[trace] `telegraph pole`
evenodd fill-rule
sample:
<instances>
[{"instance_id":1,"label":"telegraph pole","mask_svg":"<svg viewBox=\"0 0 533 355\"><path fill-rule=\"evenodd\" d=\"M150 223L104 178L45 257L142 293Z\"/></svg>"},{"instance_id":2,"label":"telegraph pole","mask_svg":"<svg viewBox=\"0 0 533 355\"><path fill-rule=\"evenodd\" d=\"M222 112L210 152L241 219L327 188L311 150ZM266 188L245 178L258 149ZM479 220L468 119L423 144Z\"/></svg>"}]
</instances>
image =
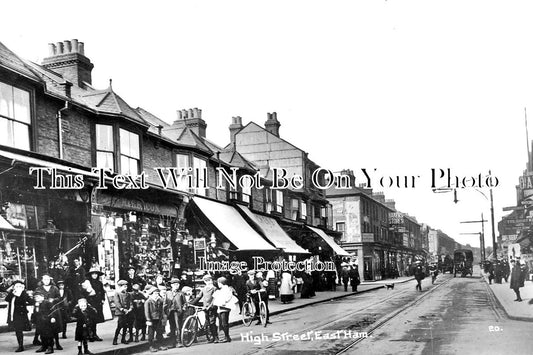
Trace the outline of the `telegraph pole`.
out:
<instances>
[{"instance_id":1,"label":"telegraph pole","mask_svg":"<svg viewBox=\"0 0 533 355\"><path fill-rule=\"evenodd\" d=\"M479 234L480 236L480 252L482 260L483 262L486 258L485 251L484 232L484 222L487 222L487 220L484 220L483 216L483 212L481 215L481 220L477 221L464 221L459 223L481 223L482 228L482 232L480 233L460 233L463 234ZM494 229L493 232L494 234Z\"/></svg>"}]
</instances>

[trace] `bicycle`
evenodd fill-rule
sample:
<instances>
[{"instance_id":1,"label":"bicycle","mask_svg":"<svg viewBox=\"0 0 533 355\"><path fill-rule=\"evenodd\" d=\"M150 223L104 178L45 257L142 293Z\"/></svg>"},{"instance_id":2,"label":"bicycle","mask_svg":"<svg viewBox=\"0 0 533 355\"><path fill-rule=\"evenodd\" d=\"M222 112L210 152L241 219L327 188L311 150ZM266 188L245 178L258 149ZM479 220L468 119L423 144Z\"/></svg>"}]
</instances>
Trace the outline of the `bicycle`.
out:
<instances>
[{"instance_id":1,"label":"bicycle","mask_svg":"<svg viewBox=\"0 0 533 355\"><path fill-rule=\"evenodd\" d=\"M199 306L189 305L189 307L194 308L194 313L186 318L183 324L181 334L181 338L182 344L186 347L188 347L197 340L197 337L201 335L208 335L207 323L208 325L206 310ZM199 316L203 313L203 317Z\"/></svg>"},{"instance_id":2,"label":"bicycle","mask_svg":"<svg viewBox=\"0 0 533 355\"><path fill-rule=\"evenodd\" d=\"M247 293L246 297L246 301L243 305L242 316L243 324L246 326L250 326L252 322L255 317L255 306L251 299L250 293ZM267 311L266 304L261 298L261 293L263 292L258 292L259 302L259 320L265 328L267 324ZM263 293L267 293L264 290Z\"/></svg>"}]
</instances>

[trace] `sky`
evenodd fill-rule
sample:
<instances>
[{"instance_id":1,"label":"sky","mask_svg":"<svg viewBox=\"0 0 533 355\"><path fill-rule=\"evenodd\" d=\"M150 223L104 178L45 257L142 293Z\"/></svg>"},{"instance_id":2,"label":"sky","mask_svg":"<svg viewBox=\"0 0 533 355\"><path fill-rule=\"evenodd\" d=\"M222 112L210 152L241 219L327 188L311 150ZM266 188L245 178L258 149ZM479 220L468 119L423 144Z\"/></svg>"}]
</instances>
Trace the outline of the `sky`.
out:
<instances>
[{"instance_id":1,"label":"sky","mask_svg":"<svg viewBox=\"0 0 533 355\"><path fill-rule=\"evenodd\" d=\"M103 90L113 79L113 89L133 107L141 106L169 123L176 119L176 110L199 107L207 124L207 138L224 147L229 141L229 126L232 116L242 116L244 125L250 121L263 125L269 112L276 112L281 125L280 136L307 152L311 160L332 171L351 168L363 183L361 169L373 170L372 188L396 200L396 207L434 228L442 230L462 244L480 245L478 236L460 234L480 232L481 226L459 222L486 218L485 237L487 245L491 244L489 189L485 187L458 189L458 203L453 203L453 193L434 194L431 188L431 169L450 169L453 177L486 177L490 170L499 182L493 189L496 225L504 213L501 208L516 205L516 184L526 165L527 155L524 109L528 109L533 121L533 3L526 1L234 1L95 1L88 2L58 1L11 1L2 4L2 20L0 24L0 41L21 57L39 63L48 55L47 44L74 38L85 43L85 53L95 65L92 74L93 86ZM381 187L378 180L383 176L419 176L415 187ZM440 178L435 184L446 185Z\"/></svg>"}]
</instances>

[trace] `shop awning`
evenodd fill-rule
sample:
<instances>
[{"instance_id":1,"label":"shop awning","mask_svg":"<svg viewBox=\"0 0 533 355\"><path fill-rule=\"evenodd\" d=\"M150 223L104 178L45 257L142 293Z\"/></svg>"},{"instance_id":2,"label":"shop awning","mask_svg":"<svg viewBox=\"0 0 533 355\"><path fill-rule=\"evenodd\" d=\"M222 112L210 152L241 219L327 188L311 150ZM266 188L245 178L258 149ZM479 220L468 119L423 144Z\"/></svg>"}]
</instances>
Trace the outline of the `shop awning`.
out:
<instances>
[{"instance_id":1,"label":"shop awning","mask_svg":"<svg viewBox=\"0 0 533 355\"><path fill-rule=\"evenodd\" d=\"M7 220L0 215L0 230L16 231L19 229L14 228Z\"/></svg>"},{"instance_id":2,"label":"shop awning","mask_svg":"<svg viewBox=\"0 0 533 355\"><path fill-rule=\"evenodd\" d=\"M276 249L270 244L250 226L236 209L232 206L218 202L202 198L196 196L192 200L195 204L220 232L236 246L240 251L251 250L262 250L275 251Z\"/></svg>"},{"instance_id":3,"label":"shop awning","mask_svg":"<svg viewBox=\"0 0 533 355\"><path fill-rule=\"evenodd\" d=\"M237 207L243 211L258 227L264 234L269 241L277 248L282 249L286 253L310 254L310 253L301 247L292 239L287 235L274 218L269 217L257 214L253 212L246 206L237 205Z\"/></svg>"},{"instance_id":4,"label":"shop awning","mask_svg":"<svg viewBox=\"0 0 533 355\"><path fill-rule=\"evenodd\" d=\"M307 226L309 229L318 235L333 249L334 253L340 256L351 256L351 254L346 251L341 247L329 236L323 231L320 229L308 226Z\"/></svg>"},{"instance_id":5,"label":"shop awning","mask_svg":"<svg viewBox=\"0 0 533 355\"><path fill-rule=\"evenodd\" d=\"M0 151L0 156L22 162L34 167L39 167L54 168L60 171L67 172L73 174L78 174L82 175L91 176L97 178L98 174L89 171L76 168L69 167L65 165L60 164L20 154L4 151ZM35 172L33 176L36 176Z\"/></svg>"}]
</instances>

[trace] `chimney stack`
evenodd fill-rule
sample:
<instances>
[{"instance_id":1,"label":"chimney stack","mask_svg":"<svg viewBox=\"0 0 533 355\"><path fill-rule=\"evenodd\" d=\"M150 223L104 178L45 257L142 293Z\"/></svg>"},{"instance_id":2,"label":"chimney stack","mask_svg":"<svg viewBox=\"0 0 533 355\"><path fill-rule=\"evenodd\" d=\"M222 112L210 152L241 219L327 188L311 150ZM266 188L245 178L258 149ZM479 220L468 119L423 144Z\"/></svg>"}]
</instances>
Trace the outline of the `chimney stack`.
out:
<instances>
[{"instance_id":1,"label":"chimney stack","mask_svg":"<svg viewBox=\"0 0 533 355\"><path fill-rule=\"evenodd\" d=\"M177 110L177 120L173 122L172 126L182 128L186 126L195 132L198 136L202 138L206 138L206 130L207 124L202 118L202 110L197 108L188 109Z\"/></svg>"},{"instance_id":2,"label":"chimney stack","mask_svg":"<svg viewBox=\"0 0 533 355\"><path fill-rule=\"evenodd\" d=\"M232 122L230 126L229 125L230 137L230 141L231 143L235 143L235 137L238 131L239 131L243 128L242 121L242 117L240 116L236 116L232 117Z\"/></svg>"},{"instance_id":3,"label":"chimney stack","mask_svg":"<svg viewBox=\"0 0 533 355\"><path fill-rule=\"evenodd\" d=\"M279 137L279 130L280 124L278 120L277 119L277 114L278 113L275 112L271 113L267 113L267 120L265 123L265 129L276 136Z\"/></svg>"},{"instance_id":4,"label":"chimney stack","mask_svg":"<svg viewBox=\"0 0 533 355\"><path fill-rule=\"evenodd\" d=\"M91 72L94 66L84 54L84 47L83 42L78 42L77 38L72 40L66 40L62 42L51 43L48 45L49 49L49 57L45 58L42 63L44 67L53 71L61 75L64 79L69 81L81 88L85 87L85 83L92 84Z\"/></svg>"}]
</instances>

